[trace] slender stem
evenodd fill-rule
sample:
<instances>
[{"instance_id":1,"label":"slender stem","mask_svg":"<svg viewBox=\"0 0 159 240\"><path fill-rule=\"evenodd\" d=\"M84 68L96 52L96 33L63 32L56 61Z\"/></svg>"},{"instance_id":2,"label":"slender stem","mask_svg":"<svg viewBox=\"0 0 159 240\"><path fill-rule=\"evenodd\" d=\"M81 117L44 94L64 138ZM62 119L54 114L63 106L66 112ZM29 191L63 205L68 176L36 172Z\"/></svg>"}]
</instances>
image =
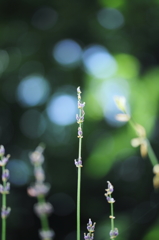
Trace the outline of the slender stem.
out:
<instances>
[{"instance_id":1,"label":"slender stem","mask_svg":"<svg viewBox=\"0 0 159 240\"><path fill-rule=\"evenodd\" d=\"M40 218L42 229L42 230L46 231L50 229L49 228L48 219L46 214L42 214L41 216L40 214ZM38 198L37 196L39 204L41 204L45 203L45 199L43 195L39 195Z\"/></svg>"},{"instance_id":2,"label":"slender stem","mask_svg":"<svg viewBox=\"0 0 159 240\"><path fill-rule=\"evenodd\" d=\"M80 203L81 187L81 167L78 167L78 173L77 188L77 240L80 240ZM82 138L79 138L79 147L78 158L80 161L81 157L82 143ZM81 117L82 112L80 108L79 111L79 116ZM82 125L80 122L79 127L82 127Z\"/></svg>"},{"instance_id":3,"label":"slender stem","mask_svg":"<svg viewBox=\"0 0 159 240\"><path fill-rule=\"evenodd\" d=\"M154 152L148 140L147 139L148 143L148 155L153 166L154 166L159 163L158 162L158 161Z\"/></svg>"},{"instance_id":4,"label":"slender stem","mask_svg":"<svg viewBox=\"0 0 159 240\"><path fill-rule=\"evenodd\" d=\"M2 240L5 240L6 238L6 218L2 218ZM2 195L2 209L6 209L6 195L4 192ZM5 166L2 166L2 175L5 170ZM6 181L3 181L3 186L5 189L6 185Z\"/></svg>"},{"instance_id":5,"label":"slender stem","mask_svg":"<svg viewBox=\"0 0 159 240\"><path fill-rule=\"evenodd\" d=\"M114 230L114 218L111 218L111 230ZM113 204L114 203L110 203L111 207L111 216L114 217ZM111 195L110 196L111 198Z\"/></svg>"}]
</instances>

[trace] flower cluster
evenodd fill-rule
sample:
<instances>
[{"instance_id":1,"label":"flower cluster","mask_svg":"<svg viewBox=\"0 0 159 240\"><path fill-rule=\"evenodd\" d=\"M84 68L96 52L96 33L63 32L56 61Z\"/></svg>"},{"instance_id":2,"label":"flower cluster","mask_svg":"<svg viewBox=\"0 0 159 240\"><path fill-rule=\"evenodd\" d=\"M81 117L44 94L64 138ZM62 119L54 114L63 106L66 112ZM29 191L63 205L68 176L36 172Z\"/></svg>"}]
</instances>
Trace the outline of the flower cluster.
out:
<instances>
[{"instance_id":1,"label":"flower cluster","mask_svg":"<svg viewBox=\"0 0 159 240\"><path fill-rule=\"evenodd\" d=\"M78 125L79 123L78 130L78 134L77 138L78 136L80 143L81 146L81 140L83 137L82 123L84 122L84 117L85 113L83 109L85 105L85 102L82 103L81 100L81 91L79 86L77 89L78 104L79 114L76 114L76 118ZM77 160L75 158L74 162L76 167L82 167L82 160L80 156Z\"/></svg>"},{"instance_id":2,"label":"flower cluster","mask_svg":"<svg viewBox=\"0 0 159 240\"><path fill-rule=\"evenodd\" d=\"M42 146L38 146L34 152L33 152L29 155L31 163L33 164L34 168L35 183L32 184L27 190L28 194L32 197L37 197L38 201L39 202L34 205L34 210L37 215L41 220L43 222L45 222L45 229L43 229L39 231L39 235L42 240L50 240L52 239L54 235L54 231L50 229L49 229L47 217L49 215L53 212L53 207L49 202L45 202L45 197L49 191L50 189L50 185L46 183L44 183L45 179L45 175L42 165L44 161L44 157L43 153L44 149Z\"/></svg>"},{"instance_id":3,"label":"flower cluster","mask_svg":"<svg viewBox=\"0 0 159 240\"><path fill-rule=\"evenodd\" d=\"M2 219L5 219L10 213L11 209L10 207L6 207L6 205L4 204L6 201L6 194L9 194L10 188L10 184L11 183L7 182L9 178L9 170L5 168L10 156L11 155L3 156L5 155L5 151L4 146L1 145L0 148L0 165L2 168L2 183L4 184L0 184L0 192L2 195L2 199L3 197L4 201L2 200L3 205L2 203L1 215Z\"/></svg>"},{"instance_id":4,"label":"flower cluster","mask_svg":"<svg viewBox=\"0 0 159 240\"><path fill-rule=\"evenodd\" d=\"M105 195L108 202L109 203L111 204L111 215L109 216L111 220L111 230L109 234L110 235L110 239L112 239L118 236L119 233L117 228L114 228L114 221L115 217L113 211L113 203L115 202L114 198L111 197L112 192L113 194L114 189L113 185L108 181L107 180L108 186L107 190L106 188L106 193L103 195Z\"/></svg>"},{"instance_id":5,"label":"flower cluster","mask_svg":"<svg viewBox=\"0 0 159 240\"><path fill-rule=\"evenodd\" d=\"M87 222L87 227L88 233L86 233L88 234L84 233L84 239L87 240L93 240L94 236L95 226L96 223L93 223L93 225L91 220L90 218L88 224Z\"/></svg>"}]
</instances>

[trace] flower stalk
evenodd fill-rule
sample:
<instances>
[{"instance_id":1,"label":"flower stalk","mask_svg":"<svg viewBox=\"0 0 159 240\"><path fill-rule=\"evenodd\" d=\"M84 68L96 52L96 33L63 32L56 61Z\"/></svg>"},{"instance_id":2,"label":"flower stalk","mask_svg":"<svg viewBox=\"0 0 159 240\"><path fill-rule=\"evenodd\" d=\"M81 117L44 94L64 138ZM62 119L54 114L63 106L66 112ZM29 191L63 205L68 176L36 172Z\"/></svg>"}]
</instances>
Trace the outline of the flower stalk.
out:
<instances>
[{"instance_id":1,"label":"flower stalk","mask_svg":"<svg viewBox=\"0 0 159 240\"><path fill-rule=\"evenodd\" d=\"M78 104L79 114L76 115L76 118L78 126L78 136L77 136L79 139L78 157L77 161L76 158L74 161L75 165L78 169L77 182L77 240L80 240L80 204L81 186L81 175L82 159L81 155L82 149L82 144L83 132L82 125L84 121L84 117L85 113L83 109L85 105L84 101L82 104L81 99L81 91L79 86L77 89Z\"/></svg>"},{"instance_id":2,"label":"flower stalk","mask_svg":"<svg viewBox=\"0 0 159 240\"><path fill-rule=\"evenodd\" d=\"M126 107L126 100L123 96L119 96L114 98L116 104L119 110L122 111L122 114L117 114L116 117L117 120L122 121L124 120L125 122L128 121L133 129L135 130L137 137L132 139L131 141L131 145L134 147L136 147L140 146L140 152L142 157L145 158L148 154L151 163L153 167L153 171L155 175L156 174L153 179L153 184L155 188L159 188L159 173L154 170L154 169L158 169L159 164L156 156L146 135L146 131L144 127L141 125L137 123L132 119L127 112Z\"/></svg>"},{"instance_id":3,"label":"flower stalk","mask_svg":"<svg viewBox=\"0 0 159 240\"><path fill-rule=\"evenodd\" d=\"M9 207L7 207L7 202L6 195L9 194L10 188L10 183L6 181L9 179L9 171L10 170L6 169L6 165L9 159L10 155L4 156L5 152L5 150L3 146L1 144L0 149L0 165L2 168L2 184L0 184L0 192L2 195L2 206L1 211L2 225L1 238L2 240L6 240L6 219L9 214L10 214L11 208Z\"/></svg>"},{"instance_id":4,"label":"flower stalk","mask_svg":"<svg viewBox=\"0 0 159 240\"><path fill-rule=\"evenodd\" d=\"M34 167L34 169L35 183L30 186L27 190L28 194L32 197L36 197L38 202L34 206L34 210L37 216L40 218L41 224L42 229L39 231L39 235L42 240L52 240L54 235L54 231L49 228L48 218L48 214L49 215L52 213L53 209L52 205L48 202L45 201L45 197L47 193L48 193L50 189L50 185L46 183L44 183L45 178L45 174L43 169L42 166L44 159L43 153L44 149L42 146L38 146L34 152L30 154L30 160Z\"/></svg>"},{"instance_id":5,"label":"flower stalk","mask_svg":"<svg viewBox=\"0 0 159 240\"><path fill-rule=\"evenodd\" d=\"M113 205L115 201L114 198L113 199L111 195L114 190L114 188L112 184L108 181L107 180L108 186L107 190L106 188L106 193L104 194L106 197L106 199L110 205L111 213L112 214L108 217L111 219L111 229L109 235L110 235L110 239L113 239L117 237L119 233L117 228L114 227L114 218L115 220L114 211L114 207Z\"/></svg>"}]
</instances>

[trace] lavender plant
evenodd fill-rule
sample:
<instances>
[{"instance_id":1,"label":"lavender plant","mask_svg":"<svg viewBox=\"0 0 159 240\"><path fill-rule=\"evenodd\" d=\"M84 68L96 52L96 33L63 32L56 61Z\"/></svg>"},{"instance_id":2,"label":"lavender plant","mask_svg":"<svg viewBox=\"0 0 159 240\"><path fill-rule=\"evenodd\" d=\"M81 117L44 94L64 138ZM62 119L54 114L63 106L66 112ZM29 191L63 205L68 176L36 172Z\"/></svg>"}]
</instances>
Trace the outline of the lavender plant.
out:
<instances>
[{"instance_id":1,"label":"lavender plant","mask_svg":"<svg viewBox=\"0 0 159 240\"><path fill-rule=\"evenodd\" d=\"M0 148L0 165L2 168L2 183L4 184L0 184L0 192L2 195L2 206L1 210L2 226L2 235L1 239L4 240L6 239L6 219L9 214L11 210L11 208L6 206L7 205L6 196L8 193L9 195L10 187L10 183L6 181L9 179L9 171L10 170L6 169L6 165L10 156L11 155L3 156L5 155L5 151L4 146L1 145Z\"/></svg>"},{"instance_id":2,"label":"lavender plant","mask_svg":"<svg viewBox=\"0 0 159 240\"><path fill-rule=\"evenodd\" d=\"M95 227L96 223L93 223L93 225L91 220L90 218L88 224L87 222L87 227L88 233L86 233L88 234L84 233L84 239L87 240L93 240L94 236Z\"/></svg>"},{"instance_id":3,"label":"lavender plant","mask_svg":"<svg viewBox=\"0 0 159 240\"><path fill-rule=\"evenodd\" d=\"M78 157L77 161L76 158L74 161L75 165L78 169L77 184L77 240L80 240L80 203L81 185L81 175L82 159L81 155L82 145L83 132L82 125L84 121L84 117L85 113L83 109L85 105L85 102L82 103L81 98L81 91L79 86L77 89L78 104L79 114L76 115L76 119L79 126L78 127L78 132L79 144Z\"/></svg>"},{"instance_id":4,"label":"lavender plant","mask_svg":"<svg viewBox=\"0 0 159 240\"><path fill-rule=\"evenodd\" d=\"M142 157L144 158L148 155L150 160L153 167L153 171L155 175L153 179L153 184L155 188L159 188L159 165L158 160L155 154L147 137L145 128L141 125L135 122L132 117L128 114L126 107L126 101L125 97L121 96L118 96L114 98L116 104L119 110L123 112L122 113L116 115L116 119L119 121L122 121L129 122L131 126L135 131L137 136L137 138L133 138L131 141L131 145L134 147L136 147L140 146L140 152Z\"/></svg>"},{"instance_id":5,"label":"lavender plant","mask_svg":"<svg viewBox=\"0 0 159 240\"><path fill-rule=\"evenodd\" d=\"M105 195L108 202L109 204L110 202L111 214L110 216L109 216L111 220L111 226L110 235L110 239L116 238L117 237L119 233L117 228L114 227L114 221L115 217L114 214L114 210L113 205L115 201L114 198L113 199L111 195L114 190L114 188L112 184L108 181L107 180L108 186L107 190L106 188L106 193L103 195Z\"/></svg>"},{"instance_id":6,"label":"lavender plant","mask_svg":"<svg viewBox=\"0 0 159 240\"><path fill-rule=\"evenodd\" d=\"M35 183L28 188L27 190L28 194L32 197L37 197L38 203L34 205L34 210L38 217L40 218L41 224L42 229L39 231L39 235L42 240L52 240L54 236L54 232L53 230L49 228L48 217L48 215L52 213L53 209L53 207L50 203L45 201L45 197L48 192L50 189L50 185L46 183L44 183L45 179L45 174L42 165L44 161L44 157L43 153L44 149L42 146L39 146L35 149L36 150L29 155L31 163L34 167L34 169Z\"/></svg>"}]
</instances>

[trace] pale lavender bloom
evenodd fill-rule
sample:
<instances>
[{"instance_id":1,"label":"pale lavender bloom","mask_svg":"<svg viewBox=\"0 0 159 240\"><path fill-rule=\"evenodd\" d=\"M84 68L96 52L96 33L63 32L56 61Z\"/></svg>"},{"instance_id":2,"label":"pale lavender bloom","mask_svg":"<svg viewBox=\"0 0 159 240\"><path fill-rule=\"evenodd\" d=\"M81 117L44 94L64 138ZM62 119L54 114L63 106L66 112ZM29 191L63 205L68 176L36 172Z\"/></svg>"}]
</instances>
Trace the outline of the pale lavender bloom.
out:
<instances>
[{"instance_id":1,"label":"pale lavender bloom","mask_svg":"<svg viewBox=\"0 0 159 240\"><path fill-rule=\"evenodd\" d=\"M29 187L28 188L27 190L28 194L32 197L36 197L42 195L46 195L50 189L50 185L42 183L35 183L35 184Z\"/></svg>"},{"instance_id":2,"label":"pale lavender bloom","mask_svg":"<svg viewBox=\"0 0 159 240\"><path fill-rule=\"evenodd\" d=\"M95 228L95 224L97 223L92 224L92 222L90 218L89 221L87 225L87 230L90 232L94 232Z\"/></svg>"},{"instance_id":3,"label":"pale lavender bloom","mask_svg":"<svg viewBox=\"0 0 159 240\"><path fill-rule=\"evenodd\" d=\"M77 94L80 94L81 92L80 87L78 87L77 90Z\"/></svg>"},{"instance_id":4,"label":"pale lavender bloom","mask_svg":"<svg viewBox=\"0 0 159 240\"><path fill-rule=\"evenodd\" d=\"M82 138L83 137L82 134L83 136L82 128L80 126L78 129L78 138Z\"/></svg>"},{"instance_id":5,"label":"pale lavender bloom","mask_svg":"<svg viewBox=\"0 0 159 240\"><path fill-rule=\"evenodd\" d=\"M112 239L118 236L119 234L117 227L116 229L115 227L115 229L110 231L110 238Z\"/></svg>"},{"instance_id":6,"label":"pale lavender bloom","mask_svg":"<svg viewBox=\"0 0 159 240\"><path fill-rule=\"evenodd\" d=\"M10 155L6 155L8 156L2 158L2 160L0 160L0 166L5 166L8 161L8 160L10 157Z\"/></svg>"},{"instance_id":7,"label":"pale lavender bloom","mask_svg":"<svg viewBox=\"0 0 159 240\"><path fill-rule=\"evenodd\" d=\"M9 170L7 169L5 169L2 174L2 181L5 182L9 179Z\"/></svg>"},{"instance_id":8,"label":"pale lavender bloom","mask_svg":"<svg viewBox=\"0 0 159 240\"><path fill-rule=\"evenodd\" d=\"M0 193L3 194L8 194L10 190L10 183L7 182L6 186L4 186L0 184Z\"/></svg>"},{"instance_id":9,"label":"pale lavender bloom","mask_svg":"<svg viewBox=\"0 0 159 240\"><path fill-rule=\"evenodd\" d=\"M45 239L50 240L54 237L55 234L53 230L40 230L39 233L39 235L42 240L47 240Z\"/></svg>"},{"instance_id":10,"label":"pale lavender bloom","mask_svg":"<svg viewBox=\"0 0 159 240\"><path fill-rule=\"evenodd\" d=\"M43 152L37 151L33 151L35 152L32 152L29 156L32 164L35 165L41 165L44 161L44 157L42 153Z\"/></svg>"},{"instance_id":11,"label":"pale lavender bloom","mask_svg":"<svg viewBox=\"0 0 159 240\"><path fill-rule=\"evenodd\" d=\"M46 203L40 203L42 204L38 203L34 205L34 209L35 213L39 216L46 214L47 215L51 214L53 211L53 206L48 202L44 202Z\"/></svg>"},{"instance_id":12,"label":"pale lavender bloom","mask_svg":"<svg viewBox=\"0 0 159 240\"><path fill-rule=\"evenodd\" d=\"M85 103L86 102L81 103L83 102L78 101L78 108L82 109L83 107L84 109Z\"/></svg>"},{"instance_id":13,"label":"pale lavender bloom","mask_svg":"<svg viewBox=\"0 0 159 240\"><path fill-rule=\"evenodd\" d=\"M106 198L109 204L110 203L114 203L115 202L114 198L112 198L108 196L106 196Z\"/></svg>"},{"instance_id":14,"label":"pale lavender bloom","mask_svg":"<svg viewBox=\"0 0 159 240\"><path fill-rule=\"evenodd\" d=\"M81 159L77 160L75 158L74 162L77 168L78 167L82 167L82 160Z\"/></svg>"},{"instance_id":15,"label":"pale lavender bloom","mask_svg":"<svg viewBox=\"0 0 159 240\"><path fill-rule=\"evenodd\" d=\"M87 240L93 240L94 236L94 234L90 233L85 234L84 232L84 239Z\"/></svg>"},{"instance_id":16,"label":"pale lavender bloom","mask_svg":"<svg viewBox=\"0 0 159 240\"><path fill-rule=\"evenodd\" d=\"M7 207L9 208L4 208L2 207L1 213L1 217L4 218L5 218L10 214L11 210L11 208Z\"/></svg>"}]
</instances>

